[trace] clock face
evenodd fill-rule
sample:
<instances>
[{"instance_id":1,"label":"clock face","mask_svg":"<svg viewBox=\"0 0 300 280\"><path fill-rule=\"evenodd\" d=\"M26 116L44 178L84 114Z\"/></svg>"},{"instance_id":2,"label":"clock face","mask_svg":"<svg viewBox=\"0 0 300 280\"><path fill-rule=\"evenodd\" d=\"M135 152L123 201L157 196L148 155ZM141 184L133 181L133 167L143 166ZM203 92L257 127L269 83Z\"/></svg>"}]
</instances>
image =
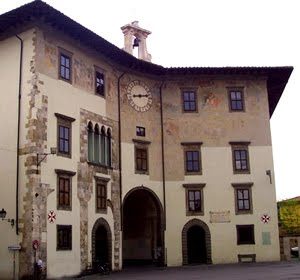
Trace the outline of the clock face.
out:
<instances>
[{"instance_id":1,"label":"clock face","mask_svg":"<svg viewBox=\"0 0 300 280\"><path fill-rule=\"evenodd\" d=\"M152 101L152 95L147 85L141 81L137 80L136 81L132 81L127 87L127 96L129 103L135 110L140 112L144 112L148 111L151 107Z\"/></svg>"}]
</instances>

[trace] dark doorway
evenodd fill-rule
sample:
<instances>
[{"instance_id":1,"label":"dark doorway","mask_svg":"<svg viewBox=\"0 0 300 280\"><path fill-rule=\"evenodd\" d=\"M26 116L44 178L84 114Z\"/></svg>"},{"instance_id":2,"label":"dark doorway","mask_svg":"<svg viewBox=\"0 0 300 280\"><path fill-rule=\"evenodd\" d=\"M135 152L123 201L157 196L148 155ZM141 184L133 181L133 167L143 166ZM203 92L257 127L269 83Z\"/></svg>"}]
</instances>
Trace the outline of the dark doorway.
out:
<instances>
[{"instance_id":1,"label":"dark doorway","mask_svg":"<svg viewBox=\"0 0 300 280\"><path fill-rule=\"evenodd\" d=\"M95 262L106 263L110 262L109 261L108 256L108 236L106 228L102 225L97 228L95 236Z\"/></svg>"},{"instance_id":2,"label":"dark doorway","mask_svg":"<svg viewBox=\"0 0 300 280\"><path fill-rule=\"evenodd\" d=\"M123 207L123 265L127 266L131 265L135 266L140 265L150 265L157 264L159 265L163 263L163 243L162 214L162 209L159 201L155 194L151 191L145 188L137 188L132 191L125 197Z\"/></svg>"},{"instance_id":3,"label":"dark doorway","mask_svg":"<svg viewBox=\"0 0 300 280\"><path fill-rule=\"evenodd\" d=\"M112 265L112 236L109 224L108 223L104 218L99 218L95 223L92 230L92 259L93 265L95 265L100 262L101 263L107 263L110 269L111 267L112 269L111 263Z\"/></svg>"},{"instance_id":4,"label":"dark doorway","mask_svg":"<svg viewBox=\"0 0 300 280\"><path fill-rule=\"evenodd\" d=\"M206 263L207 259L207 253L205 237L205 232L203 228L197 225L194 225L189 228L187 232L187 242L188 260L188 264L193 264Z\"/></svg>"}]
</instances>

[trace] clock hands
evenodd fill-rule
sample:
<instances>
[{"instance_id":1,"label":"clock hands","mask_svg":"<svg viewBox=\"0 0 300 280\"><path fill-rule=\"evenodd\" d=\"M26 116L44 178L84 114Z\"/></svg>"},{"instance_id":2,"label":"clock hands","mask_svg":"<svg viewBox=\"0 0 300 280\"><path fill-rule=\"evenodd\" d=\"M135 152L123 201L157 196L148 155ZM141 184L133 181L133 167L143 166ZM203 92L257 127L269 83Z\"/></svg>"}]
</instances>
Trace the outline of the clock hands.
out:
<instances>
[{"instance_id":1,"label":"clock hands","mask_svg":"<svg viewBox=\"0 0 300 280\"><path fill-rule=\"evenodd\" d=\"M149 94L133 94L132 97L139 97L140 98L144 97L148 97L151 95Z\"/></svg>"}]
</instances>

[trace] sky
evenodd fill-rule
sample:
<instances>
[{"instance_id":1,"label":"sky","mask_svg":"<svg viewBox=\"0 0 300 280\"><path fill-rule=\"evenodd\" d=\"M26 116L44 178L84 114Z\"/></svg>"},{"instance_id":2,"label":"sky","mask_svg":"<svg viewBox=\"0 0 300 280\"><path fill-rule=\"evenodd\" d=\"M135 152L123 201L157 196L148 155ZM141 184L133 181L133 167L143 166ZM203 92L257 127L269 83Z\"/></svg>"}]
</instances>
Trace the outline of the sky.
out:
<instances>
[{"instance_id":1,"label":"sky","mask_svg":"<svg viewBox=\"0 0 300 280\"><path fill-rule=\"evenodd\" d=\"M271 127L277 200L300 196L300 185L298 181L298 156L300 159L300 150L296 147L300 140L300 127L295 126L300 98L300 41L299 37L300 19L297 0L166 0L162 1L150 0L87 0L83 1L65 0L45 0L47 3L120 48L123 48L123 36L120 27L135 20L139 21L140 26L152 32L147 39L148 52L152 55L152 62L165 66L184 67L196 66L200 67L235 66L294 66L294 70L274 113L271 119ZM0 14L30 2L26 0L0 0Z\"/></svg>"}]
</instances>

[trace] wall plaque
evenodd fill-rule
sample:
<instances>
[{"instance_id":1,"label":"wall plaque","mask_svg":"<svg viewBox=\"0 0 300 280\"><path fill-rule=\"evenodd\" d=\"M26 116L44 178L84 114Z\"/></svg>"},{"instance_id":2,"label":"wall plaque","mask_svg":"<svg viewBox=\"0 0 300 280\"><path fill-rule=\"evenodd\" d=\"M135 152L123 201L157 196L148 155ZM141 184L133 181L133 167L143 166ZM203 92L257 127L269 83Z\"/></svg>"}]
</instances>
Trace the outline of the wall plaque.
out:
<instances>
[{"instance_id":1,"label":"wall plaque","mask_svg":"<svg viewBox=\"0 0 300 280\"><path fill-rule=\"evenodd\" d=\"M210 211L210 222L213 223L226 223L230 222L230 212L229 210L227 211Z\"/></svg>"}]
</instances>

